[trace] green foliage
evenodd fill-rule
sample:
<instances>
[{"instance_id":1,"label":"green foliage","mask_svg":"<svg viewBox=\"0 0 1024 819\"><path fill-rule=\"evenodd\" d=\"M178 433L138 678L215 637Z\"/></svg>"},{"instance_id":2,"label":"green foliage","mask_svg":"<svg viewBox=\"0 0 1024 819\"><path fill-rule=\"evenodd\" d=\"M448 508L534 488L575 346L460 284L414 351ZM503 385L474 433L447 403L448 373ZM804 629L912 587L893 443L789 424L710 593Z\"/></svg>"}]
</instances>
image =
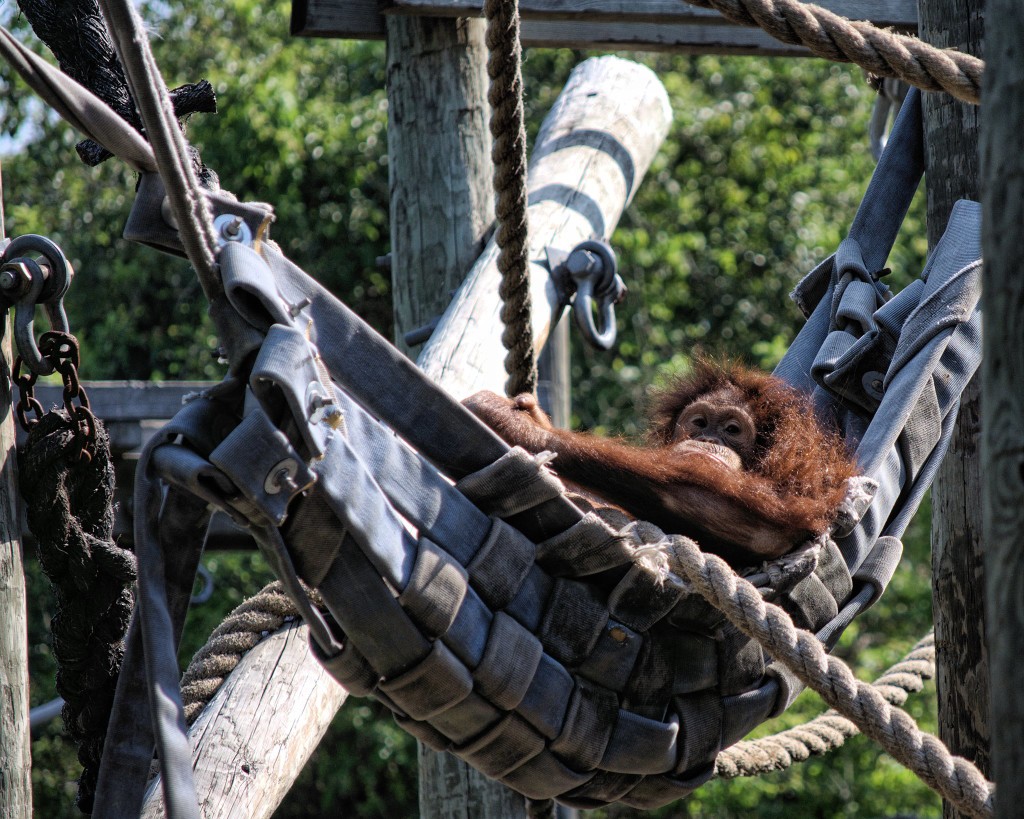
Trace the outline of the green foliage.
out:
<instances>
[{"instance_id":1,"label":"green foliage","mask_svg":"<svg viewBox=\"0 0 1024 819\"><path fill-rule=\"evenodd\" d=\"M227 4L154 4L147 15L152 24L154 51L170 86L207 77L218 91L220 114L194 116L189 132L207 164L221 175L225 187L243 199L274 202L277 216L273 232L291 258L310 271L385 334L391 323L390 282L373 264L387 249L386 103L382 44L287 38L289 2L261 4L240 0ZM115 160L92 170L80 164L72 148L79 137L40 107L22 102L30 98L18 80L4 109L7 131L40 134L4 168L8 235L38 231L49 235L63 247L78 274L67 300L72 328L82 339L86 378L217 379L224 373L213 356L216 344L200 288L187 263L126 243L120 236L134 190L133 174ZM0 87L12 84L8 73L1 74Z\"/></svg>"},{"instance_id":2,"label":"green foliage","mask_svg":"<svg viewBox=\"0 0 1024 819\"><path fill-rule=\"evenodd\" d=\"M728 354L768 367L778 361L801 323L786 294L844 236L872 169L865 138L871 95L857 70L818 61L640 55L663 79L675 113L672 130L613 239L631 295L619 309L620 342L612 354L576 347L574 362L575 418L583 427L632 435L649 384L685 366L696 348ZM287 38L288 3L236 0L215 4L187 1L148 9L158 58L170 86L209 77L218 92L221 113L194 117L188 134L227 188L242 198L272 201L278 213L273 235L288 253L385 334L391 333L390 281L373 264L387 249L386 103L383 44ZM218 378L222 370L210 354L216 346L198 287L186 263L130 246L119 237L134 185L133 175L115 162L87 170L74 157L75 136L1 73L5 134L16 134L17 158L4 164L8 233L45 232L65 247L78 272L68 303L73 329L82 337L87 378ZM869 743L857 738L836 754L763 779L711 783L689 800L659 812L666 817L938 815L937 800ZM415 815L415 744L373 704L353 701L344 708L277 816ZM838 650L866 679L875 677L926 630L930 621L926 517L921 516L906 540L907 556L883 599L848 630ZM212 554L205 559L217 582L214 599L191 613L181 654L183 664L228 611L267 580L266 570L255 554ZM40 816L73 816L74 754L53 730L34 743L36 805ZM527 111L531 138L581 53L567 50L530 50L526 55ZM33 705L52 697L53 662L43 631L52 611L42 579L30 564ZM916 205L890 261L895 283L905 282L922 267L925 244L921 208ZM795 723L821 709L807 694L769 731ZM931 691L912 699L914 713L934 727Z\"/></svg>"}]
</instances>

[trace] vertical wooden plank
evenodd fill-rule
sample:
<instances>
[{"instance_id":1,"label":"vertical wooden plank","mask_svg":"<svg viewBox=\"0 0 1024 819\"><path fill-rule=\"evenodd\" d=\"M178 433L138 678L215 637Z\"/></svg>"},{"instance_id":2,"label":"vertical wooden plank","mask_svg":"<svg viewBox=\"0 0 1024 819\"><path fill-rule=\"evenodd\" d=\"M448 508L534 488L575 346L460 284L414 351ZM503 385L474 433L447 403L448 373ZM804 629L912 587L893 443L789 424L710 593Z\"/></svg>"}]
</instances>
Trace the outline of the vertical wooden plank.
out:
<instances>
[{"instance_id":1,"label":"vertical wooden plank","mask_svg":"<svg viewBox=\"0 0 1024 819\"><path fill-rule=\"evenodd\" d=\"M983 304L984 317L983 408L984 519L987 608L992 685L991 753L997 787L996 816L1006 818L1019 816L1024 799L1024 683L1021 659L1024 655L1024 487L1024 335L1024 280L1021 276L1017 244L1024 219L1024 156L1019 145L1024 122L1024 23L1017 0L988 0L986 59L981 130L984 275Z\"/></svg>"},{"instance_id":2,"label":"vertical wooden plank","mask_svg":"<svg viewBox=\"0 0 1024 819\"><path fill-rule=\"evenodd\" d=\"M403 338L405 332L422 326L443 312L460 283L479 255L495 215L491 174L484 21L453 19L392 18L387 20L388 137L392 278L396 345L409 352ZM447 817L525 817L524 799L451 755L438 753L420 745L420 816L424 819Z\"/></svg>"},{"instance_id":3,"label":"vertical wooden plank","mask_svg":"<svg viewBox=\"0 0 1024 819\"><path fill-rule=\"evenodd\" d=\"M2 460L0 467L0 817L7 819L30 819L32 812L31 795L26 610L26 602L18 515L15 438L11 374L11 329L9 319L6 314L0 360L0 456ZM0 195L0 242L4 237L2 193Z\"/></svg>"},{"instance_id":4,"label":"vertical wooden plank","mask_svg":"<svg viewBox=\"0 0 1024 819\"><path fill-rule=\"evenodd\" d=\"M987 774L989 770L989 675L985 633L981 485L979 454L981 428L980 382L977 377L964 393L961 410L949 451L933 488L932 559L937 656L937 681L939 700L939 735L953 752L972 760ZM957 198L979 199L978 156L979 108L956 101L946 94L924 94L924 107L929 248L934 247L945 228L951 206ZM919 0L920 31L922 39L940 47L952 47L980 56L983 30L983 0ZM959 812L944 804L944 817L960 816Z\"/></svg>"}]
</instances>

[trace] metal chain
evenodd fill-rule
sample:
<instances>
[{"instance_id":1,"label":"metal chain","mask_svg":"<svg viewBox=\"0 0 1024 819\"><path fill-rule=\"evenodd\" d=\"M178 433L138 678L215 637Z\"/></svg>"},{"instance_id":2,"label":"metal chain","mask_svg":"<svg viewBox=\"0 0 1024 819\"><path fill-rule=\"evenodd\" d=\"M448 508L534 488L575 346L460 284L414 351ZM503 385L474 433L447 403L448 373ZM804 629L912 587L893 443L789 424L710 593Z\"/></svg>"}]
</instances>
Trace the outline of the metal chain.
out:
<instances>
[{"instance_id":1,"label":"metal chain","mask_svg":"<svg viewBox=\"0 0 1024 819\"><path fill-rule=\"evenodd\" d=\"M80 352L79 343L71 333L59 331L49 331L42 334L39 343L40 352L44 360L61 375L63 386L63 401L70 423L75 427L77 443L80 447L80 459L89 462L95 449L96 435L96 419L91 410L87 393L79 380ZM19 355L15 362L13 379L19 389L19 399L15 412L19 425L28 433L44 414L44 409L33 393L38 376L32 371L22 372L22 359ZM28 418L28 411L34 412L35 418Z\"/></svg>"}]
</instances>

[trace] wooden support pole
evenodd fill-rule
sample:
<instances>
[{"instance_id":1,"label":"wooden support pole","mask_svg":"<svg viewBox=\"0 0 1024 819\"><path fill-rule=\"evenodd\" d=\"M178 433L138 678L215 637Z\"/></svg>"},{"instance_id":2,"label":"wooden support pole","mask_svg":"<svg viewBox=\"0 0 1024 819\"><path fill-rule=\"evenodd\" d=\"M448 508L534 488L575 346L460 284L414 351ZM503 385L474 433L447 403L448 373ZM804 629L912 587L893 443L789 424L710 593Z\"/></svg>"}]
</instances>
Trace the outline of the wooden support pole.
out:
<instances>
[{"instance_id":1,"label":"wooden support pole","mask_svg":"<svg viewBox=\"0 0 1024 819\"><path fill-rule=\"evenodd\" d=\"M204 819L265 819L279 806L348 694L313 657L308 648L308 630L305 625L291 624L273 633L246 654L188 732L193 746L193 768ZM149 786L142 813L143 819L155 819L165 816L159 776Z\"/></svg>"},{"instance_id":2,"label":"wooden support pole","mask_svg":"<svg viewBox=\"0 0 1024 819\"><path fill-rule=\"evenodd\" d=\"M26 602L18 510L15 437L11 372L11 329L9 319L5 314L3 340L0 349L0 503L0 817L7 819L28 819L32 816L29 728L29 688L27 650ZM0 243L4 238L2 193L0 195Z\"/></svg>"},{"instance_id":3,"label":"wooden support pole","mask_svg":"<svg viewBox=\"0 0 1024 819\"><path fill-rule=\"evenodd\" d=\"M392 280L396 345L408 353L404 333L424 326L442 313L482 250L495 216L491 171L484 21L478 20L395 18L387 20L388 140Z\"/></svg>"},{"instance_id":4,"label":"wooden support pole","mask_svg":"<svg viewBox=\"0 0 1024 819\"><path fill-rule=\"evenodd\" d=\"M988 0L986 60L981 128L984 277L983 294L983 437L982 444L987 617L991 668L991 757L996 788L996 817L1019 817L1024 799L1024 671L1021 664L1024 651L1024 412L1024 279L1021 275L1017 243L1024 220L1024 154L1020 149L1020 136L1024 128L1024 23L1017 0Z\"/></svg>"},{"instance_id":5,"label":"wooden support pole","mask_svg":"<svg viewBox=\"0 0 1024 819\"><path fill-rule=\"evenodd\" d=\"M985 633L981 485L979 451L981 429L980 382L976 377L966 389L949 450L933 488L932 551L933 589L939 707L939 735L952 751L975 762L986 775L989 771L989 672ZM957 198L979 199L978 152L978 107L959 102L944 94L924 94L924 108L929 248L934 247L944 231L950 209ZM983 27L983 0L919 0L920 31L922 39L940 47L951 47L976 55L981 55ZM946 818L961 815L948 803L943 806Z\"/></svg>"},{"instance_id":6,"label":"wooden support pole","mask_svg":"<svg viewBox=\"0 0 1024 819\"><path fill-rule=\"evenodd\" d=\"M542 126L529 161L528 187L530 236L528 244L533 306L533 335L538 352L546 340L553 322L561 315L561 301L544 263L548 245L568 251L584 239L610 237L668 130L671 114L666 92L655 74L644 66L612 56L590 59L576 68ZM500 301L498 294L497 245L492 239L470 273L420 357L419 364L426 373L460 399L484 388L502 393L505 378L500 331Z\"/></svg>"},{"instance_id":7,"label":"wooden support pole","mask_svg":"<svg viewBox=\"0 0 1024 819\"><path fill-rule=\"evenodd\" d=\"M396 346L410 352L403 335L436 321L481 251L494 218L486 65L485 25L482 20L399 18L387 20L388 136L392 284ZM422 819L456 816L525 818L524 799L450 755L419 745L419 811Z\"/></svg>"}]
</instances>

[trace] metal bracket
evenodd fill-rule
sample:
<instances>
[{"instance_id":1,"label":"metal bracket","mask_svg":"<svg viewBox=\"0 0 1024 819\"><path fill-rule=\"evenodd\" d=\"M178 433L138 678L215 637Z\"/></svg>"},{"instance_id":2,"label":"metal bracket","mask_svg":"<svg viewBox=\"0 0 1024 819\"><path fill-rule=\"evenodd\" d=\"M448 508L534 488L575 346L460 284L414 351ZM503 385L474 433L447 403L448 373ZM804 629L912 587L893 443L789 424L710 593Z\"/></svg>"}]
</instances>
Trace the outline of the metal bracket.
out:
<instances>
[{"instance_id":1,"label":"metal bracket","mask_svg":"<svg viewBox=\"0 0 1024 819\"><path fill-rule=\"evenodd\" d=\"M622 301L628 290L618 273L616 256L610 245L603 240L585 240L568 252L550 246L546 248L548 267L563 303L572 305L576 323L586 341L597 349L608 350L615 344L616 336L614 305ZM595 323L595 311L599 317L600 331Z\"/></svg>"}]
</instances>

